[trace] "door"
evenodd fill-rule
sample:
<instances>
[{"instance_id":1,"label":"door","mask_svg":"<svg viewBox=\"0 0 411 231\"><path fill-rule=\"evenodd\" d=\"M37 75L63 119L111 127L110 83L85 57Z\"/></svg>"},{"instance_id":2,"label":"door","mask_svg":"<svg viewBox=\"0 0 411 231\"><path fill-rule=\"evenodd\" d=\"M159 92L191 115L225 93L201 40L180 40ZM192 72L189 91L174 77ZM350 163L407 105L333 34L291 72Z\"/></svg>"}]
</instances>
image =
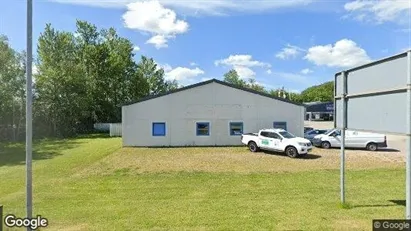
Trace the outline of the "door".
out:
<instances>
[{"instance_id":1,"label":"door","mask_svg":"<svg viewBox=\"0 0 411 231\"><path fill-rule=\"evenodd\" d=\"M260 146L262 149L271 150L281 150L280 147L281 137L277 134L273 132L261 132L260 137Z\"/></svg>"},{"instance_id":2,"label":"door","mask_svg":"<svg viewBox=\"0 0 411 231\"><path fill-rule=\"evenodd\" d=\"M270 142L272 142L272 138L269 137L269 132L266 132L262 131L259 136L259 142L258 146L262 149L269 149L270 145Z\"/></svg>"},{"instance_id":3,"label":"door","mask_svg":"<svg viewBox=\"0 0 411 231\"><path fill-rule=\"evenodd\" d=\"M341 145L341 135L339 130L336 130L330 134L329 135L328 140L330 143L332 147L340 147Z\"/></svg>"}]
</instances>

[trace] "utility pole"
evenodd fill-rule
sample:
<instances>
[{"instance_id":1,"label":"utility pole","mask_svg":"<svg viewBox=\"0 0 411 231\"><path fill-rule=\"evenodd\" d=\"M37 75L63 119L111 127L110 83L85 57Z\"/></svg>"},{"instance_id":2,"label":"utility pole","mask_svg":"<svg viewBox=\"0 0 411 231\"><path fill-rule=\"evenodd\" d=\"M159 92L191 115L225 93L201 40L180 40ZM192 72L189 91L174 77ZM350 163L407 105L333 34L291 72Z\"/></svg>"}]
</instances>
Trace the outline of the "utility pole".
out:
<instances>
[{"instance_id":1,"label":"utility pole","mask_svg":"<svg viewBox=\"0 0 411 231\"><path fill-rule=\"evenodd\" d=\"M26 198L27 214L27 218L32 218L32 0L27 0L27 43L26 72L26 126ZM31 231L31 227L27 227L27 231Z\"/></svg>"}]
</instances>

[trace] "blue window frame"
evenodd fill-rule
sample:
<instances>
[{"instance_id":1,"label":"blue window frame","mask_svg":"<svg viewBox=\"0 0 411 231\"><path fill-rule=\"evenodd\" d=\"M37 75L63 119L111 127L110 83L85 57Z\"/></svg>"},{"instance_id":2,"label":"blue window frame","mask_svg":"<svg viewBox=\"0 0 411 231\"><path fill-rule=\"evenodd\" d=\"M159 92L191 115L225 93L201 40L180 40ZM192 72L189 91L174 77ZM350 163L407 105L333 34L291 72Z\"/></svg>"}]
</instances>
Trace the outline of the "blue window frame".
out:
<instances>
[{"instance_id":1,"label":"blue window frame","mask_svg":"<svg viewBox=\"0 0 411 231\"><path fill-rule=\"evenodd\" d=\"M243 134L243 122L230 122L229 124L229 128L230 136L239 136Z\"/></svg>"},{"instance_id":2,"label":"blue window frame","mask_svg":"<svg viewBox=\"0 0 411 231\"><path fill-rule=\"evenodd\" d=\"M287 130L287 123L285 122L273 122L273 128L275 128Z\"/></svg>"},{"instance_id":3,"label":"blue window frame","mask_svg":"<svg viewBox=\"0 0 411 231\"><path fill-rule=\"evenodd\" d=\"M196 135L199 136L209 136L210 132L210 124L207 122L197 122L196 125Z\"/></svg>"},{"instance_id":4,"label":"blue window frame","mask_svg":"<svg viewBox=\"0 0 411 231\"><path fill-rule=\"evenodd\" d=\"M152 136L165 136L166 134L166 124L163 122L155 122L153 123L152 124Z\"/></svg>"}]
</instances>

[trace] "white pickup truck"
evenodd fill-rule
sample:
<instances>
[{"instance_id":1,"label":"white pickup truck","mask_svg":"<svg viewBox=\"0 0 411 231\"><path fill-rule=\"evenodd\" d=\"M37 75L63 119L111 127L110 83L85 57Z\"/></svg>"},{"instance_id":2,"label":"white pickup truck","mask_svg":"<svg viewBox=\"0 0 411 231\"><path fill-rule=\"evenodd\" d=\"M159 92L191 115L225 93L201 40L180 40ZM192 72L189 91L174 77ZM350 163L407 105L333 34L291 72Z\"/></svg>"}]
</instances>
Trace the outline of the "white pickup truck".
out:
<instances>
[{"instance_id":1,"label":"white pickup truck","mask_svg":"<svg viewBox=\"0 0 411 231\"><path fill-rule=\"evenodd\" d=\"M289 157L294 158L307 154L312 148L311 142L309 140L299 137L297 137L286 131L282 129L263 129L256 133L249 133L241 135L241 142L247 146L251 152L256 152L260 149L272 151L285 152Z\"/></svg>"}]
</instances>

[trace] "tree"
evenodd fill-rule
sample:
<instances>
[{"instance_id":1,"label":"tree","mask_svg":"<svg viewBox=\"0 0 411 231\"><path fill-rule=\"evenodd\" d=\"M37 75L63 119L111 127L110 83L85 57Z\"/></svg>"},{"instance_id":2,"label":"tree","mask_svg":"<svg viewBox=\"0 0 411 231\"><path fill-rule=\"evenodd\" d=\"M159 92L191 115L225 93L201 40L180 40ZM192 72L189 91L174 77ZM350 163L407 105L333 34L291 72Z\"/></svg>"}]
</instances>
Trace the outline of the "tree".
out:
<instances>
[{"instance_id":1,"label":"tree","mask_svg":"<svg viewBox=\"0 0 411 231\"><path fill-rule=\"evenodd\" d=\"M38 68L40 73L36 85L36 121L42 133L55 136L68 136L92 129L93 124L97 122L121 122L121 105L126 102L137 100L149 94L149 82L143 74L151 75L150 71L142 72L140 67L134 62L133 45L128 39L120 38L114 28L104 29L98 31L96 26L84 21L77 21L77 29L75 33L54 30L50 24L46 25L45 31L40 35L38 46ZM172 88L174 84L165 82L166 86Z\"/></svg>"},{"instance_id":2,"label":"tree","mask_svg":"<svg viewBox=\"0 0 411 231\"><path fill-rule=\"evenodd\" d=\"M19 53L12 49L8 42L8 38L6 36L0 35L0 140L16 140L23 137L22 135L24 130L25 114L25 53Z\"/></svg>"},{"instance_id":3,"label":"tree","mask_svg":"<svg viewBox=\"0 0 411 231\"><path fill-rule=\"evenodd\" d=\"M137 65L137 74L148 82L149 90L149 95L155 95L169 91L178 88L178 84L175 80L173 81L167 81L164 76L165 74L163 68L159 68L153 58L149 58L142 56L140 61Z\"/></svg>"},{"instance_id":4,"label":"tree","mask_svg":"<svg viewBox=\"0 0 411 231\"><path fill-rule=\"evenodd\" d=\"M225 74L224 75L224 81L231 84L242 87L246 87L247 85L247 84L244 80L240 78L236 70L233 69L231 70Z\"/></svg>"},{"instance_id":5,"label":"tree","mask_svg":"<svg viewBox=\"0 0 411 231\"><path fill-rule=\"evenodd\" d=\"M257 83L255 79L250 78L248 82L247 84L246 82L246 87L247 87L254 90L266 93L266 91L264 87L264 86L261 85Z\"/></svg>"},{"instance_id":6,"label":"tree","mask_svg":"<svg viewBox=\"0 0 411 231\"><path fill-rule=\"evenodd\" d=\"M333 101L334 95L334 83L333 81L329 81L322 84L310 87L301 92L300 97L302 102L308 102L317 101L326 102Z\"/></svg>"}]
</instances>

